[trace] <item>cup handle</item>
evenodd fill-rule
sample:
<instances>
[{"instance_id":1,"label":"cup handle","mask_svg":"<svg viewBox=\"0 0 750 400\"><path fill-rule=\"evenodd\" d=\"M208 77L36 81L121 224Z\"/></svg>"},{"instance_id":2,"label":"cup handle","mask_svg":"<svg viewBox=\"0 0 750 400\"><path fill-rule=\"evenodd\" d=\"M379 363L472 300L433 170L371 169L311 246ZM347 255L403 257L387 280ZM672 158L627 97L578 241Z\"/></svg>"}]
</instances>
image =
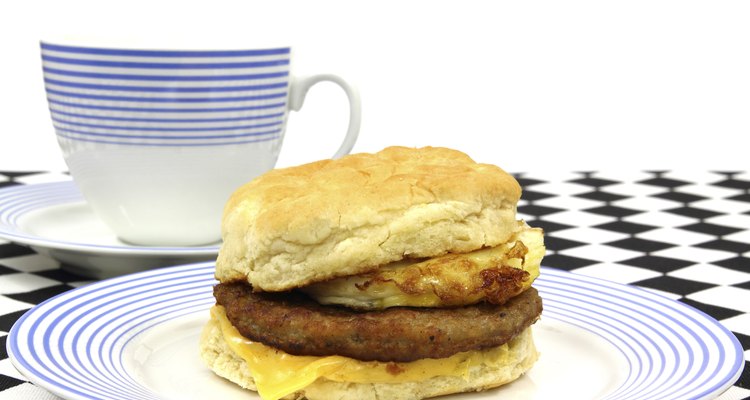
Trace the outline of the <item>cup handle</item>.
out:
<instances>
[{"instance_id":1,"label":"cup handle","mask_svg":"<svg viewBox=\"0 0 750 400\"><path fill-rule=\"evenodd\" d=\"M289 103L290 110L299 111L301 108L307 93L314 84L324 81L332 82L338 85L343 89L347 96L349 101L349 122L346 135L340 147L332 158L336 159L347 155L352 149L357 139L359 133L361 122L361 105L359 93L355 87L349 84L339 76L331 74L319 74L305 77L293 77L290 90Z\"/></svg>"}]
</instances>

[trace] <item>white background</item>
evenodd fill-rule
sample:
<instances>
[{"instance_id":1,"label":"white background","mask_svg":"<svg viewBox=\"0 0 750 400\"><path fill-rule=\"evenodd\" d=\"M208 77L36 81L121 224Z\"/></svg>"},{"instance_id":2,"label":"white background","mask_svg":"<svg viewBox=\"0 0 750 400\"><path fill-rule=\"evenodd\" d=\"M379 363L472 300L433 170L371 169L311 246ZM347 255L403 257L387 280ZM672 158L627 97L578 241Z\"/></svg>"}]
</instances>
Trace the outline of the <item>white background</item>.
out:
<instances>
[{"instance_id":1,"label":"white background","mask_svg":"<svg viewBox=\"0 0 750 400\"><path fill-rule=\"evenodd\" d=\"M0 169L65 169L50 122L42 82L38 40L63 33L162 38L197 38L216 47L243 40L251 44L285 41L294 46L294 74L339 73L359 87L363 101L363 124L355 151L375 151L387 145L438 145L459 148L481 161L496 163L509 171L637 169L747 169L750 137L750 1L536 1L532 2L426 1L203 1L4 1L0 5ZM345 129L346 102L342 91L324 84L313 88L302 111L291 115L279 165L290 165L332 155Z\"/></svg>"}]
</instances>

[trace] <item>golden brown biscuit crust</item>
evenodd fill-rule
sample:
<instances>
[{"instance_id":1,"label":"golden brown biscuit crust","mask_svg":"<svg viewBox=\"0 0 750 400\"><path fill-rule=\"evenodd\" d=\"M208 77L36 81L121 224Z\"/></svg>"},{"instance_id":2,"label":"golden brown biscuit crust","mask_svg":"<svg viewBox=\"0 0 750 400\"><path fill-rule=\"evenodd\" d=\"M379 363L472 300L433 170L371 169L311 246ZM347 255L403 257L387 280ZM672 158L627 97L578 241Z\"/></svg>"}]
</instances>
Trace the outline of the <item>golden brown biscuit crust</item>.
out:
<instances>
[{"instance_id":1,"label":"golden brown biscuit crust","mask_svg":"<svg viewBox=\"0 0 750 400\"><path fill-rule=\"evenodd\" d=\"M383 264L410 257L430 257L449 252L464 252L501 243L509 237L515 228L515 207L522 191L514 178L498 167L475 162L464 153L446 148L427 147L421 148L390 147L373 154L355 154L336 160L325 160L290 168L273 170L238 189L227 203L223 220L223 243L217 263L217 278L221 280L247 280L258 290L284 290L317 281L364 272Z\"/></svg>"}]
</instances>

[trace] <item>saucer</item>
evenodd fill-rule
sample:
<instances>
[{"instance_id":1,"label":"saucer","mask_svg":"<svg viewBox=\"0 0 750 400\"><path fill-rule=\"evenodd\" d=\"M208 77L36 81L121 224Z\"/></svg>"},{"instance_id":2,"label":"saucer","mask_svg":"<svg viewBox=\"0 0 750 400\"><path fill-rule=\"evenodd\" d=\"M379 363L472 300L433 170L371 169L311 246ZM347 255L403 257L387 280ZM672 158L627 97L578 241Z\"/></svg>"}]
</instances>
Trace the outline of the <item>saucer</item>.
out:
<instances>
[{"instance_id":1,"label":"saucer","mask_svg":"<svg viewBox=\"0 0 750 400\"><path fill-rule=\"evenodd\" d=\"M102 279L160 267L202 261L215 260L219 247L219 243L204 246L188 247L156 247L132 245L122 241L96 217L73 182L61 182L12 186L0 190L0 238L28 246L40 254L46 255L61 262L61 268L76 274L97 279Z\"/></svg>"}]
</instances>

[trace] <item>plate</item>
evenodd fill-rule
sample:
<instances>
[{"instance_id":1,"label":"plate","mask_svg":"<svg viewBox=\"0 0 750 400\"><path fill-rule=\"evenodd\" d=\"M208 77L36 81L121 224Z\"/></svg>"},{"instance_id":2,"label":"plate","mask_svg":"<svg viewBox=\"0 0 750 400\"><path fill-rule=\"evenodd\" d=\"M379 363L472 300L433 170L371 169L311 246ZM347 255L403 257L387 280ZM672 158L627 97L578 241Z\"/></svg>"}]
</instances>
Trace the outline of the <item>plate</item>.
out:
<instances>
[{"instance_id":1,"label":"plate","mask_svg":"<svg viewBox=\"0 0 750 400\"><path fill-rule=\"evenodd\" d=\"M156 247L136 246L120 241L93 213L72 181L13 186L0 190L0 238L27 245L39 253L49 256L61 262L61 268L80 275L100 279L127 274L153 268L215 259L219 248L218 244L199 247Z\"/></svg>"},{"instance_id":2,"label":"plate","mask_svg":"<svg viewBox=\"0 0 750 400\"><path fill-rule=\"evenodd\" d=\"M36 384L66 399L200 399L207 398L238 399L258 398L253 392L246 392L216 376L203 365L198 356L198 341L202 327L209 318L208 308L214 303L212 296L214 263L201 263L144 272L99 282L64 293L39 305L22 316L9 332L7 347L9 356L18 370ZM544 267L534 285L544 300L544 313L533 329L541 357L531 371L514 383L486 392L448 396L444 399L506 398L521 399L709 399L717 396L738 380L743 364L743 351L737 339L714 319L691 307L645 290Z\"/></svg>"}]
</instances>

